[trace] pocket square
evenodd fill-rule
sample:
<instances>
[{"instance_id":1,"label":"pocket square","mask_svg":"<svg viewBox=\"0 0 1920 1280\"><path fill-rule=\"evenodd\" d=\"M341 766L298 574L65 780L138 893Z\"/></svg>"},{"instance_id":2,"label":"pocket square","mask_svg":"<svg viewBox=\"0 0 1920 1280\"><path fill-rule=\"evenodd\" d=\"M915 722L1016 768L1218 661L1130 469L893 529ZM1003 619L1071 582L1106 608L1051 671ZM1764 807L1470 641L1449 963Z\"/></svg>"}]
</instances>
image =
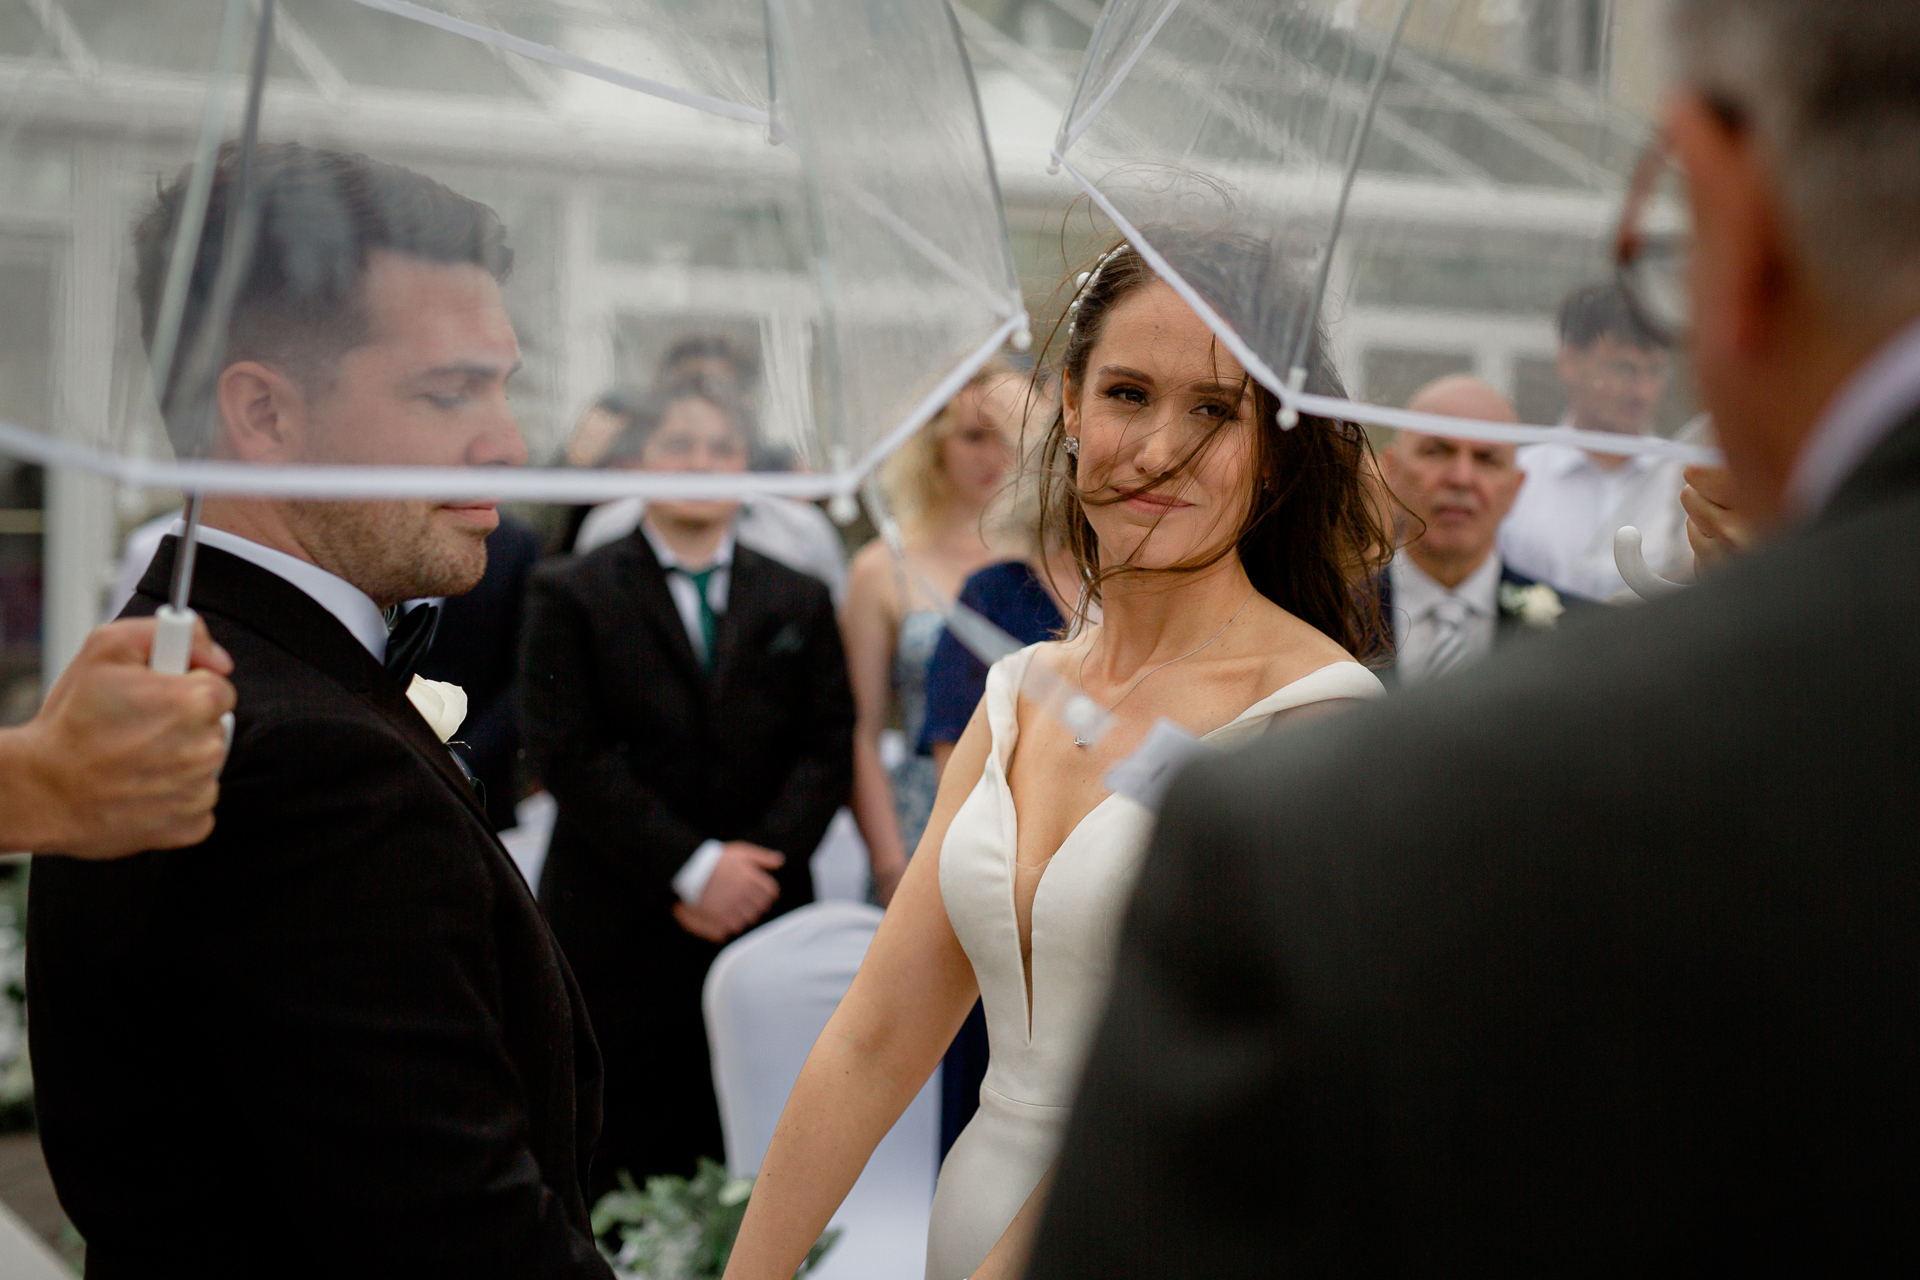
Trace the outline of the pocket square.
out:
<instances>
[{"instance_id":1,"label":"pocket square","mask_svg":"<svg viewBox=\"0 0 1920 1280\"><path fill-rule=\"evenodd\" d=\"M765 651L768 656L776 657L799 653L803 649L805 642L804 634L797 624L787 623L772 638L767 645Z\"/></svg>"}]
</instances>

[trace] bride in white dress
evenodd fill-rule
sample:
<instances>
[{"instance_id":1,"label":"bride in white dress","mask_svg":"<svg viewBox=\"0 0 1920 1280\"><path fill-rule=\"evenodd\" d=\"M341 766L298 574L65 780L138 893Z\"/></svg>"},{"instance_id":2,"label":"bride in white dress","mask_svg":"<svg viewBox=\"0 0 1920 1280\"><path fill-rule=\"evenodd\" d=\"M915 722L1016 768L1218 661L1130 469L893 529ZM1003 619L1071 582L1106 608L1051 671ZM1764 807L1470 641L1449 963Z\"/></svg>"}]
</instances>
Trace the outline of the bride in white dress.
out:
<instances>
[{"instance_id":1,"label":"bride in white dress","mask_svg":"<svg viewBox=\"0 0 1920 1280\"><path fill-rule=\"evenodd\" d=\"M1274 398L1250 379L1182 300L1124 244L1104 255L1074 300L1060 364L1063 403L1042 450L1042 519L1078 560L1086 597L1101 604L1101 621L1059 642L1031 646L994 664L982 702L948 763L925 835L854 983L812 1051L776 1130L727 1269L728 1280L789 1280L883 1136L931 1074L977 996L984 1002L992 1052L978 1110L940 1172L927 1253L927 1280L1018 1275L1109 982L1118 932L1149 836L1153 813L1102 781L1161 718L1223 748L1348 700L1380 696L1380 682L1351 656L1376 645L1382 625L1366 583L1389 547L1366 487L1367 444L1357 427L1304 417L1292 432L1279 429ZM1201 292L1275 278L1261 248L1233 238L1185 239L1164 231L1153 239ZM1109 708L1112 728L1089 744L1044 710L1035 696L1065 685ZM1316 342L1308 388L1334 392L1334 376Z\"/></svg>"}]
</instances>

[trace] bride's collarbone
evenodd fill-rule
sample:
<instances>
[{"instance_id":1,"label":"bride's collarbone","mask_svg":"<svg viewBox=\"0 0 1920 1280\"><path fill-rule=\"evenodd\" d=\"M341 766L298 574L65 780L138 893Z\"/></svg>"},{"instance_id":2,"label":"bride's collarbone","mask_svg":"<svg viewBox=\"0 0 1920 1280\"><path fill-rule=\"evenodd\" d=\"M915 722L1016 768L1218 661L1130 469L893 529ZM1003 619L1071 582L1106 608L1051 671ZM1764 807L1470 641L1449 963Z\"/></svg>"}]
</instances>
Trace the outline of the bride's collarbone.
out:
<instances>
[{"instance_id":1,"label":"bride's collarbone","mask_svg":"<svg viewBox=\"0 0 1920 1280\"><path fill-rule=\"evenodd\" d=\"M1074 747L1072 731L1042 712L1036 718L1024 727L1009 765L1007 781L1013 799L1017 831L1016 862L1029 866L1043 865L1110 793L1102 778L1113 762L1104 753Z\"/></svg>"}]
</instances>

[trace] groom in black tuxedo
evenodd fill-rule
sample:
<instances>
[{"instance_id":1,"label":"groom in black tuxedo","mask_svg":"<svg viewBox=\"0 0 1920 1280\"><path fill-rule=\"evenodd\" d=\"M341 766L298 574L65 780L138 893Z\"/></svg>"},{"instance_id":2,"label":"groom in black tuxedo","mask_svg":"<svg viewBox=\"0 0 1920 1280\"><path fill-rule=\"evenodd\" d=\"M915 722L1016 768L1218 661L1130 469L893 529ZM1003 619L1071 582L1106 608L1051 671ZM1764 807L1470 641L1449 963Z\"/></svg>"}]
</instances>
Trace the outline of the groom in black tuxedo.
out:
<instances>
[{"instance_id":1,"label":"groom in black tuxedo","mask_svg":"<svg viewBox=\"0 0 1920 1280\"><path fill-rule=\"evenodd\" d=\"M1771 541L1680 595L1595 619L1469 672L1190 769L1170 790L1124 934L1112 1003L1093 1049L1028 1277L1870 1275L1910 1248L1920 1127L1920 775L1914 736L1920 669L1901 659L1920 639L1920 5L1866 0L1674 0L1671 51L1680 70L1662 134L1688 179L1692 363L1746 508L1769 520Z\"/></svg>"},{"instance_id":2,"label":"groom in black tuxedo","mask_svg":"<svg viewBox=\"0 0 1920 1280\"><path fill-rule=\"evenodd\" d=\"M234 659L238 720L211 837L199 846L103 863L37 859L30 888L29 973L36 1103L45 1151L63 1206L88 1243L88 1275L610 1277L591 1239L583 1185L599 1119L599 1057L567 965L461 769L405 692L424 634L390 635L382 612L411 597L460 594L480 580L496 515L491 502L317 502L209 497L191 602ZM519 351L497 287L511 259L493 212L403 168L291 144L259 148L251 161L262 229L210 376L198 386L176 372L165 418L178 453L244 461L512 466L526 458L505 394ZM232 148L221 156L185 313L183 362L205 326L236 179ZM148 343L187 179L167 187L136 231L140 295ZM151 614L165 599L177 547L167 540L126 612Z\"/></svg>"},{"instance_id":3,"label":"groom in black tuxedo","mask_svg":"<svg viewBox=\"0 0 1920 1280\"><path fill-rule=\"evenodd\" d=\"M692 1174L698 1157L724 1158L701 1002L703 980L721 944L750 926L814 900L809 858L851 786L853 709L832 598L824 584L738 543L733 536L737 502L655 500L628 538L536 570L528 611L521 680L524 731L532 761L559 804L539 896L581 982L606 1061L606 1124L591 1178L595 1192L617 1185L617 1175ZM742 409L730 397L696 384L654 393L615 447L648 470L720 472L744 469L750 444Z\"/></svg>"}]
</instances>

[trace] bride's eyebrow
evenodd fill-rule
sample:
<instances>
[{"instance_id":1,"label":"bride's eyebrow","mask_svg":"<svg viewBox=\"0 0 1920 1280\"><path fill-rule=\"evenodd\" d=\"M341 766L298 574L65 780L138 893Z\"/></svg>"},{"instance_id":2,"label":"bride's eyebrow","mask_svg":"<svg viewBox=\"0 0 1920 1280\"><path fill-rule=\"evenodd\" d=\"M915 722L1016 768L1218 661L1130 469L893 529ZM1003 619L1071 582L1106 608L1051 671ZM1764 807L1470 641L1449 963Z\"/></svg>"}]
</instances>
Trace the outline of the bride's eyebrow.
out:
<instances>
[{"instance_id":1,"label":"bride's eyebrow","mask_svg":"<svg viewBox=\"0 0 1920 1280\"><path fill-rule=\"evenodd\" d=\"M1151 376L1143 372L1129 367L1114 365L1107 365L1100 368L1097 372L1097 376L1109 376L1127 378L1138 381L1150 383L1154 380Z\"/></svg>"}]
</instances>

